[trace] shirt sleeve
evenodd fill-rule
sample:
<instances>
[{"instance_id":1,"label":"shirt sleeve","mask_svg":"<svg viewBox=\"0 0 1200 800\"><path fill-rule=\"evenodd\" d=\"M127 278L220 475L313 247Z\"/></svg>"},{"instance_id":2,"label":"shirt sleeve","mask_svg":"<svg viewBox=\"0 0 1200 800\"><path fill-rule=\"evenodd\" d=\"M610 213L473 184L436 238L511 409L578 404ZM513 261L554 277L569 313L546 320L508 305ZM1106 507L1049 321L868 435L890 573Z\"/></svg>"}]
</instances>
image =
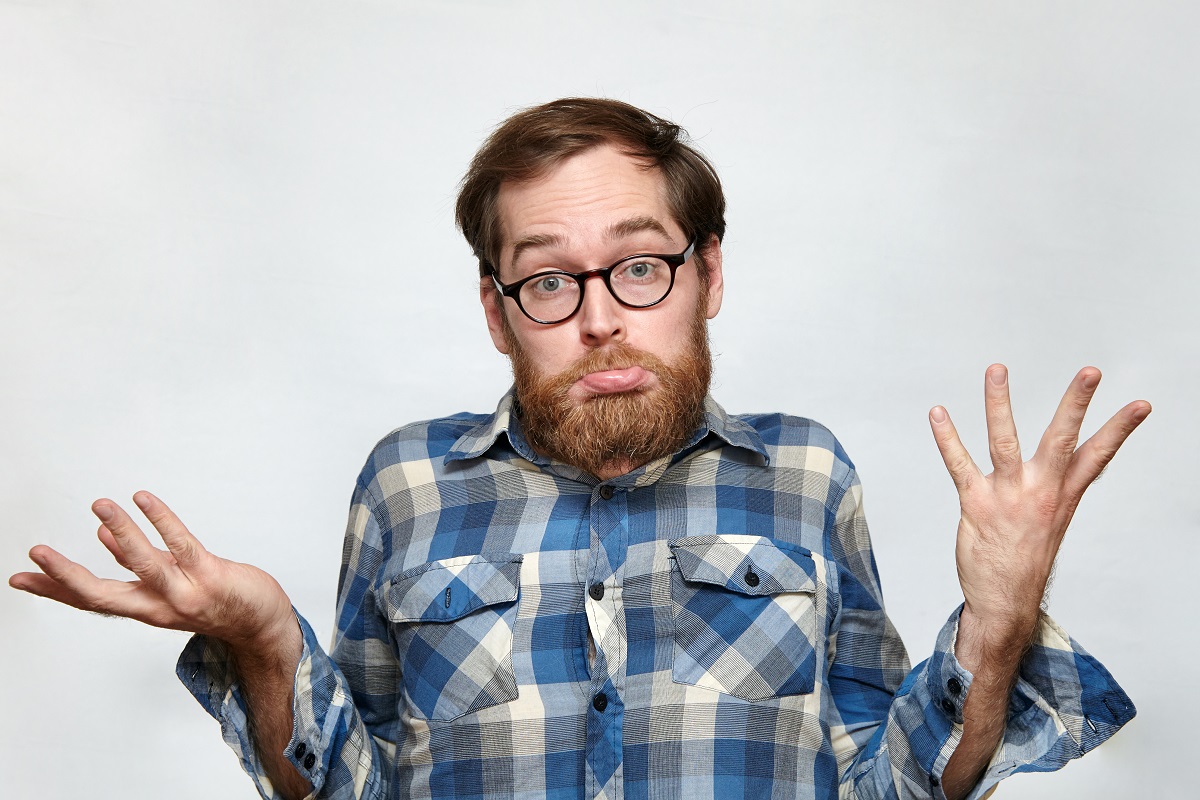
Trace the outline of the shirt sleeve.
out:
<instances>
[{"instance_id":1,"label":"shirt sleeve","mask_svg":"<svg viewBox=\"0 0 1200 800\"><path fill-rule=\"evenodd\" d=\"M962 735L962 708L973 677L953 655L961 606L955 610L937 636L932 656L910 671L901 640L886 615L862 506L862 491L852 471L849 486L840 503L829 545L838 573L838 606L831 628L829 685L838 717L830 727L841 774L840 797L866 800L905 797L942 799L941 776ZM1001 779L1018 772L1053 771L1104 742L1135 715L1133 703L1104 667L1044 614L1033 647L1020 663L1018 681L1010 697L1005 732L983 776L968 798L985 798Z\"/></svg>"},{"instance_id":2,"label":"shirt sleeve","mask_svg":"<svg viewBox=\"0 0 1200 800\"><path fill-rule=\"evenodd\" d=\"M399 669L390 641L385 618L375 610L372 586L380 560L378 527L371 511L369 492L359 483L351 508L339 584L335 635L329 655L321 647L307 621L297 616L303 636L303 652L294 678L293 731L284 755L314 786L309 798L336 800L367 798L374 800L388 796L386 781L392 776L398 726L396 698ZM177 675L202 706L220 723L224 740L232 748L264 799L279 799L252 744L245 701L232 666L227 646L221 641L197 635L187 644L177 664Z\"/></svg>"}]
</instances>

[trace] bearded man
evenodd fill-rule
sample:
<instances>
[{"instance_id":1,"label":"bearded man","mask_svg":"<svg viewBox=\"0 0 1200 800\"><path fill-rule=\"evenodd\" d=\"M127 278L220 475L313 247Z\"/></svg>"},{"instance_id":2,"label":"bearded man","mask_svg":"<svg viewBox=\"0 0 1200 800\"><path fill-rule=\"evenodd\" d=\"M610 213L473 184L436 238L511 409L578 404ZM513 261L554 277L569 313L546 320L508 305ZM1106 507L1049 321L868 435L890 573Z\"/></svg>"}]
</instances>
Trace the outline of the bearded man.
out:
<instances>
[{"instance_id":1,"label":"bearded man","mask_svg":"<svg viewBox=\"0 0 1200 800\"><path fill-rule=\"evenodd\" d=\"M168 545L157 551L115 502L96 501L102 541L138 581L102 581L43 545L30 553L42 572L15 575L13 586L77 606L196 632L177 665L180 678L215 717L264 797L392 798L979 797L1012 772L1054 769L1102 743L1133 716L1133 705L1109 674L1038 609L1060 541L1081 495L1151 408L1141 400L1125 407L1080 447L1077 434L1100 373L1087 367L1074 378L1033 459L1023 463L1012 419L1004 366L989 367L984 386L994 473L985 477L971 461L942 407L929 420L963 507L955 555L965 603L951 614L928 659L911 671L903 645L885 614L854 467L830 432L810 420L782 415L729 416L707 393L711 368L705 323L721 309L724 199L715 171L671 123L615 100L569 99L522 111L504 122L477 153L459 193L458 221L480 264L480 296L493 344L513 362L514 386L491 415L459 415L403 427L379 442L358 478L346 536L333 644L328 654L270 575L208 554L161 501L142 491L133 497Z\"/></svg>"}]
</instances>

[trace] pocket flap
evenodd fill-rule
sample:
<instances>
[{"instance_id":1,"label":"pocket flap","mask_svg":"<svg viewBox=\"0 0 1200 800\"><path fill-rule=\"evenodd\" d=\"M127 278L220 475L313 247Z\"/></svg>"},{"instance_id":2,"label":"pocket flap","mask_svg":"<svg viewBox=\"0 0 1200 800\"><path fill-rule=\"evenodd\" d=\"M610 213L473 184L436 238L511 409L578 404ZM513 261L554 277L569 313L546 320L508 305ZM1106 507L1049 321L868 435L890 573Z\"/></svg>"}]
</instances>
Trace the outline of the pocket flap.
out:
<instances>
[{"instance_id":1,"label":"pocket flap","mask_svg":"<svg viewBox=\"0 0 1200 800\"><path fill-rule=\"evenodd\" d=\"M784 592L814 593L816 589L815 566L810 551L800 546L774 541L765 537L749 535L712 535L684 537L671 541L669 545L684 580L715 585L743 594L754 596L772 595Z\"/></svg>"},{"instance_id":2,"label":"pocket flap","mask_svg":"<svg viewBox=\"0 0 1200 800\"><path fill-rule=\"evenodd\" d=\"M516 601L518 595L522 555L510 553L490 553L473 556L465 556L435 561L409 569L382 587L387 615L392 622L450 622L487 606Z\"/></svg>"}]
</instances>

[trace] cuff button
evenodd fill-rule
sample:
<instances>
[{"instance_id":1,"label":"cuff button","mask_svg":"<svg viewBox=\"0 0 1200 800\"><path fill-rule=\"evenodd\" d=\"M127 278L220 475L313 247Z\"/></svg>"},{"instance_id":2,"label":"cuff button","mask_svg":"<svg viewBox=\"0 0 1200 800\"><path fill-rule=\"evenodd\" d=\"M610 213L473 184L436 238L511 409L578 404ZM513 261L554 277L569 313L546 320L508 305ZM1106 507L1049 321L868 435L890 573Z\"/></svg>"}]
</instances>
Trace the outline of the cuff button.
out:
<instances>
[{"instance_id":1,"label":"cuff button","mask_svg":"<svg viewBox=\"0 0 1200 800\"><path fill-rule=\"evenodd\" d=\"M960 694L962 690L962 684L956 677L951 677L947 683L947 689L949 693L956 696Z\"/></svg>"}]
</instances>

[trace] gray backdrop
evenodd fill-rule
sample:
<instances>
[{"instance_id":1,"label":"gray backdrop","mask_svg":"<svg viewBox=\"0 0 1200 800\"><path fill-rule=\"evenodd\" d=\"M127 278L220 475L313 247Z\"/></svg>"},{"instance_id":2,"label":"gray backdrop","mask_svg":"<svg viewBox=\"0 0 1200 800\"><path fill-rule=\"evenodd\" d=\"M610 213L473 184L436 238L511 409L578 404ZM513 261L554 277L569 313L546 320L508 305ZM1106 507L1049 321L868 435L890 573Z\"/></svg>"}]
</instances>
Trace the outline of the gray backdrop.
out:
<instances>
[{"instance_id":1,"label":"gray backdrop","mask_svg":"<svg viewBox=\"0 0 1200 800\"><path fill-rule=\"evenodd\" d=\"M1002 797L1180 796L1191 760L1184 748L1198 710L1193 578L1200 514L1194 480L1197 325L1190 314L1197 288L1200 85L1196 5L1179 2L784 2L346 2L38 0L0 3L0 493L3 573L26 569L26 549L45 541L111 577L120 573L95 539L89 502L149 488L171 503L212 551L269 569L327 639L346 507L358 468L377 438L406 421L463 410L488 411L508 384L507 364L490 346L475 295L474 264L451 224L455 183L484 134L513 109L568 94L608 95L683 122L722 172L730 201L725 308L713 325L717 396L730 411L783 410L816 418L836 430L860 469L891 614L917 662L960 597L952 562L957 500L927 428L928 407L945 403L978 459L987 459L980 394L986 365L1007 362L1029 453L1073 372L1088 363L1106 371L1088 431L1127 401L1145 396L1156 410L1085 500L1062 551L1050 611L1122 681L1140 713L1108 746L1057 774L1012 779ZM0 594L6 719L0 738L0 796L18 798L248 798L254 795L213 723L175 681L172 664L185 636L87 615L5 589Z\"/></svg>"}]
</instances>

